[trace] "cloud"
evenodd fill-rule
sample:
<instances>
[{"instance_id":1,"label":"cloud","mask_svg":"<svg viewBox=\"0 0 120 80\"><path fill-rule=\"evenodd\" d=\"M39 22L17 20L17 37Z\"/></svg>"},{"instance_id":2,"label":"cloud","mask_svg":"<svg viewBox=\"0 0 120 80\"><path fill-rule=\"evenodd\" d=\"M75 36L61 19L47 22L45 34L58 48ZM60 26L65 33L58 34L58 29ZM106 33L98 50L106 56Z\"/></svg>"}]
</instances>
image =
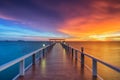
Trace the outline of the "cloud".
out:
<instances>
[{"instance_id":1,"label":"cloud","mask_svg":"<svg viewBox=\"0 0 120 80\"><path fill-rule=\"evenodd\" d=\"M120 31L115 31L117 32L106 33L98 35L92 35L88 37L90 37L96 39L101 40L114 41L120 41Z\"/></svg>"},{"instance_id":2,"label":"cloud","mask_svg":"<svg viewBox=\"0 0 120 80\"><path fill-rule=\"evenodd\" d=\"M4 13L4 16L1 16L2 19L11 20L11 18L18 22L19 23L25 25L27 28L27 26L32 29L38 30L49 31L54 31L54 30L50 28L54 28L56 31L57 27L55 26L57 26L59 22L61 17L60 17L59 13L58 13L55 11L49 9L41 5L36 6L38 5L35 4L31 2L33 1L29 0L24 0L18 1L14 0L10 1L8 0L4 0L0 2L0 15L3 15Z\"/></svg>"},{"instance_id":3,"label":"cloud","mask_svg":"<svg viewBox=\"0 0 120 80\"><path fill-rule=\"evenodd\" d=\"M61 33L56 32L58 33L50 32L38 31L34 31L29 29L21 28L17 26L11 27L12 26L8 26L0 25L0 38L1 36L0 40L6 39L9 40L7 39L12 39L12 37L14 41L14 39L18 40L23 38L24 39L29 39L27 38L34 40L38 39L39 37L39 39L46 38L47 39L52 37L53 38L62 38L60 37L68 38L69 36L69 35Z\"/></svg>"},{"instance_id":4,"label":"cloud","mask_svg":"<svg viewBox=\"0 0 120 80\"><path fill-rule=\"evenodd\" d=\"M60 10L64 10L64 7L66 6L70 9L68 10L66 10L66 16L68 15L69 18L65 20L63 24L62 23L60 29L59 27L59 31L60 31L73 36L82 39L80 38L85 38L91 35L95 35L98 34L96 35L102 34L106 32L106 33L113 32L120 30L120 22L119 24L120 18L119 19L120 15L120 5L119 7L120 3L119 0L108 0L110 1L106 0L93 0L89 3L87 3L87 6L88 7L83 7L86 6L86 5L72 5L70 6L72 7L68 7L71 5L63 5L65 6ZM73 18L71 15L71 14L75 16ZM60 11L63 12L64 14L64 11ZM74 7L75 6L77 7Z\"/></svg>"},{"instance_id":5,"label":"cloud","mask_svg":"<svg viewBox=\"0 0 120 80\"><path fill-rule=\"evenodd\" d=\"M8 20L13 20L17 23L25 26L21 26L22 28L26 27L26 28L31 30L41 32L39 31L47 32L59 35L63 35L61 37L75 38L81 40L89 38L88 36L93 35L97 35L102 34L106 32L108 33L110 32L114 32L118 30L120 30L120 22L119 24L120 18L120 0L19 0L10 0L12 1L6 0L2 0L0 3L0 18ZM54 35L50 34L52 38L52 36ZM45 33L42 35L44 36Z\"/></svg>"},{"instance_id":6,"label":"cloud","mask_svg":"<svg viewBox=\"0 0 120 80\"><path fill-rule=\"evenodd\" d=\"M15 19L9 16L3 15L5 14L0 13L0 18L2 19L15 21Z\"/></svg>"}]
</instances>

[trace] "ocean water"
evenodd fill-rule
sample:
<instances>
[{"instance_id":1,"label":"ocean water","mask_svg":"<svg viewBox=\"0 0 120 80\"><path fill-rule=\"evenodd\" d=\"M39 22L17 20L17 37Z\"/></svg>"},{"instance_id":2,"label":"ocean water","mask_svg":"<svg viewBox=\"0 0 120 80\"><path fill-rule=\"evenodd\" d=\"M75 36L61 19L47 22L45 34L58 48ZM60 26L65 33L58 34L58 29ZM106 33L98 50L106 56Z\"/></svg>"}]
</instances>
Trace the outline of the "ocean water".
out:
<instances>
[{"instance_id":1,"label":"ocean water","mask_svg":"<svg viewBox=\"0 0 120 80\"><path fill-rule=\"evenodd\" d=\"M80 50L82 46L83 48L84 46L84 52L95 57L99 59L115 66L119 68L120 68L120 44L119 40L118 42L112 42L114 41L108 42L90 42L87 41L83 42L68 42L70 46L74 47L75 48ZM100 63L98 63L98 72L99 76L100 76L105 80L120 80L120 73L113 70L105 66ZM92 60L90 58L86 57L85 58L85 64L91 68L92 66ZM80 58L80 55L79 56Z\"/></svg>"},{"instance_id":2,"label":"ocean water","mask_svg":"<svg viewBox=\"0 0 120 80\"><path fill-rule=\"evenodd\" d=\"M31 52L40 48L43 47L43 44L47 45L51 43L49 42L39 42L25 41L0 41L0 66L10 61L18 58L30 53ZM19 63L18 63L13 66L1 72L0 73L0 80L12 80L19 72ZM25 62L26 65L24 66L27 67L30 63L31 65L32 59L31 57L30 57L26 59Z\"/></svg>"},{"instance_id":3,"label":"ocean water","mask_svg":"<svg viewBox=\"0 0 120 80\"><path fill-rule=\"evenodd\" d=\"M84 47L84 52L97 58L101 60L111 64L115 66L120 68L120 42L68 42L69 44L75 48L80 50L81 47ZM14 42L1 41L0 44L0 65L4 64L19 57L23 56L41 47L42 47L43 44L49 44L49 42L21 42L23 41L16 42L18 41ZM100 76L105 80L120 80L120 73L117 72L107 67L102 65L103 64L98 63L98 72L99 76ZM17 63L17 64L1 72L0 73L0 80L10 80L14 77L19 73L19 63ZM85 64L89 66L91 69L92 64L92 60L90 58L86 57L85 58ZM29 58L25 60L26 65L24 66L28 66L31 62L32 60L30 56Z\"/></svg>"}]
</instances>

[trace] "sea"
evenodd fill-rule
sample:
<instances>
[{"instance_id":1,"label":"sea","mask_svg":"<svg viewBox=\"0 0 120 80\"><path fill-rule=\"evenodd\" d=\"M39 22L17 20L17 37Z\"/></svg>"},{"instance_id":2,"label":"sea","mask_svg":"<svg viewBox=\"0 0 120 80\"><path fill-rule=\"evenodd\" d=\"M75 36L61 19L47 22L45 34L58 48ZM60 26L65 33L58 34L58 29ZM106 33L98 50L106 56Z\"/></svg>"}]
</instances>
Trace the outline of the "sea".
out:
<instances>
[{"instance_id":1,"label":"sea","mask_svg":"<svg viewBox=\"0 0 120 80\"><path fill-rule=\"evenodd\" d=\"M11 61L21 57L25 55L30 53L31 52L43 47L43 45L49 45L50 43L51 42L39 41L0 41L0 66ZM19 72L19 63L15 64L14 66L12 66L9 68L1 72L0 73L0 80L12 80ZM30 57L26 59L25 62L26 65L24 66L26 67L32 63L32 57Z\"/></svg>"},{"instance_id":2,"label":"sea","mask_svg":"<svg viewBox=\"0 0 120 80\"><path fill-rule=\"evenodd\" d=\"M68 42L68 44L76 49L81 50L81 47L84 47L84 53L88 54L95 57L96 58L103 61L108 63L116 67L120 68L120 41L83 41L79 42ZM98 62L97 64L99 65L97 65L98 71L98 76L99 76L104 80L120 80L120 72L117 72L109 68ZM92 59L85 56L85 63L87 67L91 69L92 67Z\"/></svg>"},{"instance_id":3,"label":"sea","mask_svg":"<svg viewBox=\"0 0 120 80\"><path fill-rule=\"evenodd\" d=\"M77 42L67 42L69 45L79 50L81 50L81 47L84 47L84 53L91 55L101 60L106 62L119 68L120 68L120 41L81 41ZM8 62L23 56L30 53L31 52L40 48L43 47L43 44L48 45L51 43L49 42L45 42L41 41L37 42L33 41L0 41L0 66ZM113 70L101 64L102 63L97 63L98 65L97 64L98 70L98 74L102 79L107 80L120 80L120 73ZM12 80L19 72L19 63L17 63L17 64L1 72L0 73L0 80ZM85 58L85 64L90 68L88 69L89 71L91 67L92 69L92 60L90 58L86 57ZM32 59L31 57L25 60L26 66L25 64L26 68L32 61Z\"/></svg>"}]
</instances>

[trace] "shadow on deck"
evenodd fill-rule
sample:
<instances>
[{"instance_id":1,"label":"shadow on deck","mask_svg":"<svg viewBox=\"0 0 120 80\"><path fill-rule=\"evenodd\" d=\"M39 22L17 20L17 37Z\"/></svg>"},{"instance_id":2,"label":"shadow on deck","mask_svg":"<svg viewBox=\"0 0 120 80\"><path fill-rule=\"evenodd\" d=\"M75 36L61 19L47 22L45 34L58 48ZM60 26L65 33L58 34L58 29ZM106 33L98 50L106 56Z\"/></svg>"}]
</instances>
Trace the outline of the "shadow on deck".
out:
<instances>
[{"instance_id":1,"label":"shadow on deck","mask_svg":"<svg viewBox=\"0 0 120 80\"><path fill-rule=\"evenodd\" d=\"M46 57L42 59L26 71L25 75L24 76L23 78L22 76L17 79L18 80L98 80L98 78L92 76L91 70L90 72L87 68L80 64L80 62L75 60L76 59L72 59L70 55L69 56L67 52L66 54L66 52L58 42L57 44L55 44L51 51L48 53L47 53Z\"/></svg>"}]
</instances>

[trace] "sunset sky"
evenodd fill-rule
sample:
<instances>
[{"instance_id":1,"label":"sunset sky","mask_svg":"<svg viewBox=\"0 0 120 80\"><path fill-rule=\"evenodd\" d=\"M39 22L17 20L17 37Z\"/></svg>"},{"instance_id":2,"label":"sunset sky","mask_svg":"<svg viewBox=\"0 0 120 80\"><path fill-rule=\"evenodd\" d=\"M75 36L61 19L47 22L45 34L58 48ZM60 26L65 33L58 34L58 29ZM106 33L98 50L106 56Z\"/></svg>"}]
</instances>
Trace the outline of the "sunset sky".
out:
<instances>
[{"instance_id":1,"label":"sunset sky","mask_svg":"<svg viewBox=\"0 0 120 80\"><path fill-rule=\"evenodd\" d=\"M0 0L0 40L33 40L31 41L47 40L50 38L64 38L71 41L73 40L78 41L120 41L120 0Z\"/></svg>"}]
</instances>

